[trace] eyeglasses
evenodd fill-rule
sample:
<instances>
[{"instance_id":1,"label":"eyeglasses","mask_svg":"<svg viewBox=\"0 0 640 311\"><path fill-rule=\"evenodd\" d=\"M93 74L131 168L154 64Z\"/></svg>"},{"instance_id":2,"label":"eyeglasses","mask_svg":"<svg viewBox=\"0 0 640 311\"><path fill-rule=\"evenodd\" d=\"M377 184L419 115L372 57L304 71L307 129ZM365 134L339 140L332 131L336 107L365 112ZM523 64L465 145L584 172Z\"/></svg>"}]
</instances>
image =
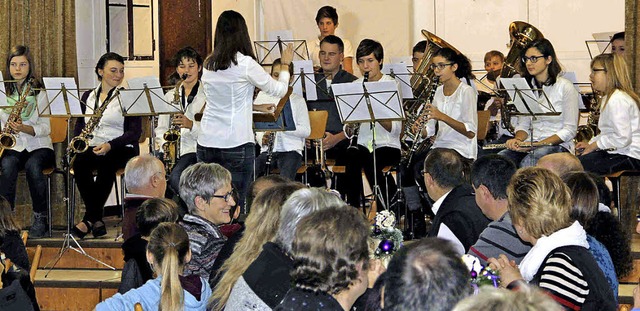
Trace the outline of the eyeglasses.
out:
<instances>
[{"instance_id":1,"label":"eyeglasses","mask_svg":"<svg viewBox=\"0 0 640 311\"><path fill-rule=\"evenodd\" d=\"M591 71L592 74L596 74L594 73L599 72L601 71L606 73L606 69L602 68L592 68Z\"/></svg>"},{"instance_id":2,"label":"eyeglasses","mask_svg":"<svg viewBox=\"0 0 640 311\"><path fill-rule=\"evenodd\" d=\"M227 193L223 195L213 195L210 197L216 198L220 198L224 199L225 202L230 202L228 201L232 198L234 198L235 201L235 190L232 190Z\"/></svg>"},{"instance_id":3,"label":"eyeglasses","mask_svg":"<svg viewBox=\"0 0 640 311\"><path fill-rule=\"evenodd\" d=\"M446 66L450 66L456 63L451 62L453 63L447 63L431 64L429 67L433 70L437 69L439 70L443 70Z\"/></svg>"},{"instance_id":4,"label":"eyeglasses","mask_svg":"<svg viewBox=\"0 0 640 311\"><path fill-rule=\"evenodd\" d=\"M526 57L526 56L521 58L522 62L526 64L528 62L526 61L531 61L531 63L536 63L540 58L544 58L546 56L536 56Z\"/></svg>"}]
</instances>

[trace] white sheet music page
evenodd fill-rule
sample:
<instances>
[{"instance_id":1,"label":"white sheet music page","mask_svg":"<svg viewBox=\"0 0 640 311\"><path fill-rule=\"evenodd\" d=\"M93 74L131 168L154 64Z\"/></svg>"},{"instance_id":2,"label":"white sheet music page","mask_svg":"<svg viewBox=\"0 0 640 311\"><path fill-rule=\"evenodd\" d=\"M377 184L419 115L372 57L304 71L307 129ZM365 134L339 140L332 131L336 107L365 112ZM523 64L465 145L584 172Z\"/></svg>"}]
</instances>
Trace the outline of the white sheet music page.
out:
<instances>
[{"instance_id":1,"label":"white sheet music page","mask_svg":"<svg viewBox=\"0 0 640 311\"><path fill-rule=\"evenodd\" d=\"M331 86L342 123L349 122L366 122L371 120L371 116L363 93L364 93L363 85L360 83L338 83Z\"/></svg>"},{"instance_id":2,"label":"white sheet music page","mask_svg":"<svg viewBox=\"0 0 640 311\"><path fill-rule=\"evenodd\" d=\"M181 108L178 106L174 106L165 100L163 90L160 84L159 78L155 76L149 76L145 77L133 78L128 81L129 89L125 90L121 90L123 107L127 115L128 114L151 114L151 108L149 104L153 105L154 114L165 114L181 112ZM150 104L145 94L145 85L149 89L151 101Z\"/></svg>"},{"instance_id":3,"label":"white sheet music page","mask_svg":"<svg viewBox=\"0 0 640 311\"><path fill-rule=\"evenodd\" d=\"M529 113L529 109L535 114L547 112L542 110L538 101L538 97L532 90L524 78L501 78L499 81L507 92L512 101L520 113ZM526 106L525 101L529 108L528 110Z\"/></svg>"},{"instance_id":4,"label":"white sheet music page","mask_svg":"<svg viewBox=\"0 0 640 311\"><path fill-rule=\"evenodd\" d=\"M413 92L411 88L411 83L410 81L412 74L407 68L405 64L401 63L392 63L388 64L385 64L382 69L382 73L389 75L393 72L393 74L400 88L400 92L403 98L409 99L413 98Z\"/></svg>"},{"instance_id":5,"label":"white sheet music page","mask_svg":"<svg viewBox=\"0 0 640 311\"><path fill-rule=\"evenodd\" d=\"M279 36L281 41L288 40L293 40L293 34L292 30L277 30L275 31L271 31L267 33L267 41L271 41L268 46L271 51L269 59L268 57L267 59L270 64L276 59L281 57L279 48L276 42ZM287 47L283 44L283 50Z\"/></svg>"},{"instance_id":6,"label":"white sheet music page","mask_svg":"<svg viewBox=\"0 0 640 311\"><path fill-rule=\"evenodd\" d=\"M0 107L3 107L8 106L7 100L6 91L4 83L0 83ZM0 81L4 81L3 76L1 70L0 73Z\"/></svg>"},{"instance_id":7,"label":"white sheet music page","mask_svg":"<svg viewBox=\"0 0 640 311\"><path fill-rule=\"evenodd\" d=\"M402 103L398 89L398 85L396 81L379 81L375 82L365 82L365 86L369 95L374 116L376 120L400 120L404 119L404 111L402 105Z\"/></svg>"},{"instance_id":8,"label":"white sheet music page","mask_svg":"<svg viewBox=\"0 0 640 311\"><path fill-rule=\"evenodd\" d=\"M43 80L46 90L47 97L50 103L48 103L51 116L65 116L69 113L72 115L82 115L79 97L79 93L77 85L73 77L44 77ZM69 107L69 111L68 112L64 102L64 95L62 92L62 84L66 88Z\"/></svg>"},{"instance_id":9,"label":"white sheet music page","mask_svg":"<svg viewBox=\"0 0 640 311\"><path fill-rule=\"evenodd\" d=\"M304 79L304 83L306 92L306 99L309 101L313 101L317 100L317 92L312 60L300 60L296 61L293 61L294 71L294 79L293 92L303 97L303 91L302 82ZM301 71L302 69L305 75L301 75Z\"/></svg>"}]
</instances>

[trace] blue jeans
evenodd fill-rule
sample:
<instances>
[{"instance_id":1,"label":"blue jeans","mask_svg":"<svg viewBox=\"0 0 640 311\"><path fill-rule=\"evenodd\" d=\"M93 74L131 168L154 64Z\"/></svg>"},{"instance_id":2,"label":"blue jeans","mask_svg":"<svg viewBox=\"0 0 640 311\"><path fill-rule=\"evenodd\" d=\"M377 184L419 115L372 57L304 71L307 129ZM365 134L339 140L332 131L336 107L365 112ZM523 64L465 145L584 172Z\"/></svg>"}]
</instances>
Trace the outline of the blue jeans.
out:
<instances>
[{"instance_id":1,"label":"blue jeans","mask_svg":"<svg viewBox=\"0 0 640 311\"><path fill-rule=\"evenodd\" d=\"M540 158L546 155L555 153L564 152L570 152L565 148L558 145L551 146L543 146L534 148L532 152L522 152L514 151L507 149L501 151L497 154L510 158L519 168L526 167L535 166Z\"/></svg>"},{"instance_id":2,"label":"blue jeans","mask_svg":"<svg viewBox=\"0 0 640 311\"><path fill-rule=\"evenodd\" d=\"M253 179L253 175L255 156L255 143L247 143L233 148L211 148L197 145L197 158L198 162L217 163L221 165L231 172L232 180L233 187L239 192L239 205L244 206L245 197L249 185Z\"/></svg>"},{"instance_id":3,"label":"blue jeans","mask_svg":"<svg viewBox=\"0 0 640 311\"><path fill-rule=\"evenodd\" d=\"M296 174L298 169L302 164L303 156L295 151L290 151L288 152L274 152L272 158L271 169L278 168L280 171L279 175L287 178L291 180L295 180ZM267 153L263 151L256 159L256 176L268 175L268 172L266 172L266 167Z\"/></svg>"},{"instance_id":4,"label":"blue jeans","mask_svg":"<svg viewBox=\"0 0 640 311\"><path fill-rule=\"evenodd\" d=\"M26 150L19 152L8 149L4 150L1 160L0 194L8 200L11 205L12 209L15 209L15 202L17 179L19 171L24 168L26 173L26 178L28 183L32 201L33 211L37 213L46 213L47 209L47 181L46 177L42 172L43 169L53 167L55 162L55 156L53 150L46 148L42 148L29 152Z\"/></svg>"},{"instance_id":5,"label":"blue jeans","mask_svg":"<svg viewBox=\"0 0 640 311\"><path fill-rule=\"evenodd\" d=\"M197 158L196 153L187 153L189 154L182 155L176 162L169 176L169 186L174 194L179 194L179 189L180 177L183 171L188 167L196 163L197 163Z\"/></svg>"}]
</instances>

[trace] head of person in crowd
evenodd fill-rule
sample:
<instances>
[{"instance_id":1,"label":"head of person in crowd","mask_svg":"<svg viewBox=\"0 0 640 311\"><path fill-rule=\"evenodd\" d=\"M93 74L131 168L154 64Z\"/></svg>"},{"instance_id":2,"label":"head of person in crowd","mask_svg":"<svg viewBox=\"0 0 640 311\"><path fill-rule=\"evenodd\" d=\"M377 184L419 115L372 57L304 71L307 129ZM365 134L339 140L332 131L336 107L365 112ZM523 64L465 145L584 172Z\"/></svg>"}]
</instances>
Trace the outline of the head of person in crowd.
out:
<instances>
[{"instance_id":1,"label":"head of person in crowd","mask_svg":"<svg viewBox=\"0 0 640 311\"><path fill-rule=\"evenodd\" d=\"M151 234L152 230L157 227L160 223L167 222L175 223L179 218L177 202L164 198L152 198L145 201L136 211L136 223L142 236L147 237Z\"/></svg>"},{"instance_id":2,"label":"head of person in crowd","mask_svg":"<svg viewBox=\"0 0 640 311\"><path fill-rule=\"evenodd\" d=\"M457 186L461 185L468 182L469 168L468 164L458 152L452 149L437 148L430 151L424 161L424 179L427 192L431 199L436 200L446 193Z\"/></svg>"},{"instance_id":3,"label":"head of person in crowd","mask_svg":"<svg viewBox=\"0 0 640 311\"><path fill-rule=\"evenodd\" d=\"M15 217L10 204L3 196L0 196L0 243L4 235L9 231L21 232L21 229L16 222Z\"/></svg>"},{"instance_id":4,"label":"head of person in crowd","mask_svg":"<svg viewBox=\"0 0 640 311\"><path fill-rule=\"evenodd\" d=\"M501 75L500 74L504 64L505 57L503 53L499 51L495 50L491 50L485 54L484 59L484 68L487 73L488 80L495 82L496 78Z\"/></svg>"},{"instance_id":5,"label":"head of person in crowd","mask_svg":"<svg viewBox=\"0 0 640 311\"><path fill-rule=\"evenodd\" d=\"M383 75L381 71L384 59L384 51L380 42L370 39L363 39L358 46L356 53L356 60L360 70L364 75L368 75L368 81L378 81Z\"/></svg>"},{"instance_id":6,"label":"head of person in crowd","mask_svg":"<svg viewBox=\"0 0 640 311\"><path fill-rule=\"evenodd\" d=\"M227 69L238 64L236 57L237 53L256 59L248 29L244 17L238 12L232 10L228 10L221 13L218 19L215 30L213 49L212 53L204 60L204 67L208 70L214 71Z\"/></svg>"},{"instance_id":7,"label":"head of person in crowd","mask_svg":"<svg viewBox=\"0 0 640 311\"><path fill-rule=\"evenodd\" d=\"M164 197L167 185L165 168L163 163L158 159L151 155L147 154L145 155L137 156L130 159L125 166L124 177L127 191L132 194L142 195L152 197Z\"/></svg>"},{"instance_id":8,"label":"head of person in crowd","mask_svg":"<svg viewBox=\"0 0 640 311\"><path fill-rule=\"evenodd\" d=\"M291 275L296 287L308 291L325 293L333 296L345 310L350 309L356 299L364 293L367 287L367 273L369 262L369 249L367 243L370 231L367 221L360 211L345 205L339 204L312 213L301 219L297 226L291 252L294 259L294 268Z\"/></svg>"},{"instance_id":9,"label":"head of person in crowd","mask_svg":"<svg viewBox=\"0 0 640 311\"><path fill-rule=\"evenodd\" d=\"M295 232L298 224L301 219L311 213L316 211L325 209L331 206L342 205L347 205L341 198L333 193L317 188L306 188L298 190L291 195L284 203L280 215L280 223L275 238L275 242L286 253L290 253Z\"/></svg>"},{"instance_id":10,"label":"head of person in crowd","mask_svg":"<svg viewBox=\"0 0 640 311\"><path fill-rule=\"evenodd\" d=\"M181 310L184 306L184 295L183 288L179 279L184 266L191 258L191 253L188 236L184 229L178 224L165 222L158 225L150 234L147 249L147 259L157 275L162 277L160 290L161 296L160 303L162 309L173 310Z\"/></svg>"},{"instance_id":11,"label":"head of person in crowd","mask_svg":"<svg viewBox=\"0 0 640 311\"><path fill-rule=\"evenodd\" d=\"M451 242L437 238L426 238L407 245L400 249L392 259L384 275L383 304L383 309L392 311L417 310L451 310L459 301L472 293L468 269L459 256Z\"/></svg>"},{"instance_id":12,"label":"head of person in crowd","mask_svg":"<svg viewBox=\"0 0 640 311\"><path fill-rule=\"evenodd\" d=\"M414 72L418 69L420 65L425 54L425 51L427 46L427 42L426 40L422 40L417 43L414 46L412 50L412 64Z\"/></svg>"},{"instance_id":13,"label":"head of person in crowd","mask_svg":"<svg viewBox=\"0 0 640 311\"><path fill-rule=\"evenodd\" d=\"M237 244L228 260L222 265L221 270L224 274L214 290L210 303L210 307L214 310L222 310L226 303L233 287L238 279L247 269L260 253L263 245L273 239L280 224L280 213L285 202L291 194L300 189L304 188L303 184L296 182L286 182L276 184L269 187L267 191L262 191L254 198L251 210L245 222L246 229L243 235ZM280 176L278 175L266 175L269 176Z\"/></svg>"},{"instance_id":14,"label":"head of person in crowd","mask_svg":"<svg viewBox=\"0 0 640 311\"><path fill-rule=\"evenodd\" d=\"M220 225L231 221L230 209L236 205L234 197L234 191L231 182L231 174L227 169L216 163L205 163L199 162L187 168L182 174L180 180L180 196L186 204L190 214L196 215L205 219L216 225Z\"/></svg>"},{"instance_id":15,"label":"head of person in crowd","mask_svg":"<svg viewBox=\"0 0 640 311\"><path fill-rule=\"evenodd\" d=\"M267 189L276 185L283 184L290 182L287 178L281 176L276 174L271 174L273 175L268 175L262 176L256 179L249 185L247 193L246 202L247 207L250 209L253 201L261 192Z\"/></svg>"},{"instance_id":16,"label":"head of person in crowd","mask_svg":"<svg viewBox=\"0 0 640 311\"><path fill-rule=\"evenodd\" d=\"M620 56L624 56L625 54L625 32L619 32L615 34L614 34L610 40L611 48L611 52L619 55Z\"/></svg>"},{"instance_id":17,"label":"head of person in crowd","mask_svg":"<svg viewBox=\"0 0 640 311\"><path fill-rule=\"evenodd\" d=\"M533 286L523 285L516 290L507 290L486 286L481 288L479 294L467 297L458 303L452 311L548 311L562 311L564 309L550 297L541 290Z\"/></svg>"},{"instance_id":18,"label":"head of person in crowd","mask_svg":"<svg viewBox=\"0 0 640 311\"><path fill-rule=\"evenodd\" d=\"M509 209L513 224L520 238L525 241L535 245L538 239L543 236L548 236L555 232L568 227L573 223L571 216L571 197L570 190L558 175L545 168L529 167L518 170L512 178L507 190Z\"/></svg>"},{"instance_id":19,"label":"head of person in crowd","mask_svg":"<svg viewBox=\"0 0 640 311\"><path fill-rule=\"evenodd\" d=\"M319 37L321 40L330 35L334 35L335 31L338 26L338 16L336 8L329 6L322 6L317 12L315 19L318 28L320 32L320 36Z\"/></svg>"},{"instance_id":20,"label":"head of person in crowd","mask_svg":"<svg viewBox=\"0 0 640 311\"><path fill-rule=\"evenodd\" d=\"M334 75L341 69L341 65L344 59L344 44L342 40L338 37L334 35L329 35L320 40L320 46L319 55L320 65L323 71L323 73L327 74Z\"/></svg>"},{"instance_id":21,"label":"head of person in crowd","mask_svg":"<svg viewBox=\"0 0 640 311\"><path fill-rule=\"evenodd\" d=\"M598 211L599 195L597 185L587 172L570 172L561 177L562 179L568 187L570 191L572 203L571 218L578 221L585 229Z\"/></svg>"},{"instance_id":22,"label":"head of person in crowd","mask_svg":"<svg viewBox=\"0 0 640 311\"><path fill-rule=\"evenodd\" d=\"M546 155L539 159L535 166L545 168L549 170L562 178L564 176L570 172L579 171L585 171L580 161L574 154L567 152L561 152L559 153L554 153Z\"/></svg>"},{"instance_id":23,"label":"head of person in crowd","mask_svg":"<svg viewBox=\"0 0 640 311\"><path fill-rule=\"evenodd\" d=\"M516 165L509 159L503 156L497 155L489 155L478 158L473 164L471 170L471 182L475 192L476 203L485 215L490 219L494 221L498 220L508 211L506 190L510 180L517 169Z\"/></svg>"}]
</instances>

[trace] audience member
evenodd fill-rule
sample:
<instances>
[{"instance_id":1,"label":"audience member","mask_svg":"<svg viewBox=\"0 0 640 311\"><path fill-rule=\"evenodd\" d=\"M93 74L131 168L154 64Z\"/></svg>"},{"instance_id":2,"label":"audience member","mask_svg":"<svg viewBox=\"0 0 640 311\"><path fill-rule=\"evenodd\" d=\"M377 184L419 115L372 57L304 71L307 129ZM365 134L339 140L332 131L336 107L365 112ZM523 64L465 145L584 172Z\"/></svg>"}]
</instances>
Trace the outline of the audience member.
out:
<instances>
[{"instance_id":1,"label":"audience member","mask_svg":"<svg viewBox=\"0 0 640 311\"><path fill-rule=\"evenodd\" d=\"M524 285L517 291L512 291L491 287L482 287L478 295L470 296L464 299L457 304L453 311L560 311L564 310L561 306L542 291L532 286Z\"/></svg>"},{"instance_id":2,"label":"audience member","mask_svg":"<svg viewBox=\"0 0 640 311\"><path fill-rule=\"evenodd\" d=\"M4 197L0 196L0 251L5 254L6 258L11 260L12 263L20 267L29 271L30 267L28 256L26 251L26 247L23 242L20 235L21 231L15 220L10 204Z\"/></svg>"},{"instance_id":3,"label":"audience member","mask_svg":"<svg viewBox=\"0 0 640 311\"><path fill-rule=\"evenodd\" d=\"M136 303L142 304L143 310L204 310L208 299L211 294L211 289L205 279L196 275L184 276L180 275L183 268L192 257L189 245L189 237L182 227L174 223L161 223L151 233L147 250L147 259L153 268L158 277L149 281L139 288L131 290L124 294L119 293L95 306L97 311L110 310L131 310Z\"/></svg>"},{"instance_id":4,"label":"audience member","mask_svg":"<svg viewBox=\"0 0 640 311\"><path fill-rule=\"evenodd\" d=\"M485 215L492 221L482 233L474 245L470 247L468 253L477 257L483 266L487 265L486 259L504 254L510 259L519 264L531 248L530 244L521 240L512 224L511 217L508 211L508 206L506 190L510 180L517 168L511 160L499 155L486 155L474 162L471 172L471 180L475 193L476 203Z\"/></svg>"},{"instance_id":5,"label":"audience member","mask_svg":"<svg viewBox=\"0 0 640 311\"><path fill-rule=\"evenodd\" d=\"M461 255L467 252L473 243L477 241L480 234L487 226L489 221L483 214L476 203L472 188L468 183L468 163L454 150L437 148L430 151L424 161L424 180L429 197L435 201L431 209L435 215L429 236L443 238L453 242L457 251Z\"/></svg>"},{"instance_id":6,"label":"audience member","mask_svg":"<svg viewBox=\"0 0 640 311\"><path fill-rule=\"evenodd\" d=\"M364 293L368 285L367 272L369 265L369 250L367 241L370 231L366 218L356 209L340 204L324 210L317 211L301 219L297 227L292 245L291 254L294 259L294 268L291 273L294 285L285 296L280 304L273 310L349 310L359 296Z\"/></svg>"},{"instance_id":7,"label":"audience member","mask_svg":"<svg viewBox=\"0 0 640 311\"><path fill-rule=\"evenodd\" d=\"M454 244L449 241L437 238L425 238L401 248L392 259L384 276L384 297L383 310L388 311L423 310L438 311L451 310L459 301L472 293L470 282L469 271L461 259Z\"/></svg>"},{"instance_id":8,"label":"audience member","mask_svg":"<svg viewBox=\"0 0 640 311\"><path fill-rule=\"evenodd\" d=\"M227 169L216 163L205 163L201 162L188 167L181 175L179 191L181 197L188 207L189 213L185 215L180 223L188 233L191 247L192 257L190 262L185 265L185 275L197 274L207 281L212 271L213 265L226 239L219 229L220 225L231 221L230 212L231 207L236 205L231 180L231 174Z\"/></svg>"},{"instance_id":9,"label":"audience member","mask_svg":"<svg viewBox=\"0 0 640 311\"><path fill-rule=\"evenodd\" d=\"M570 172L579 171L579 172L584 171L584 169L580 161L574 154L566 152L556 153L546 155L540 158L536 164L537 167L545 168L551 171L561 177L561 178Z\"/></svg>"},{"instance_id":10,"label":"audience member","mask_svg":"<svg viewBox=\"0 0 640 311\"><path fill-rule=\"evenodd\" d=\"M311 188L309 189L301 189L293 193L284 204L280 216L280 223L273 242L267 242L262 247L262 251L236 282L232 289L224 310L244 310L245 306L250 305L255 310L269 310L276 307L282 300L284 296L291 287L292 281L290 274L295 267L291 255L292 244L298 223L304 217L315 211L326 209L332 206L341 205L346 205L339 197L332 193L319 189Z\"/></svg>"}]
</instances>

